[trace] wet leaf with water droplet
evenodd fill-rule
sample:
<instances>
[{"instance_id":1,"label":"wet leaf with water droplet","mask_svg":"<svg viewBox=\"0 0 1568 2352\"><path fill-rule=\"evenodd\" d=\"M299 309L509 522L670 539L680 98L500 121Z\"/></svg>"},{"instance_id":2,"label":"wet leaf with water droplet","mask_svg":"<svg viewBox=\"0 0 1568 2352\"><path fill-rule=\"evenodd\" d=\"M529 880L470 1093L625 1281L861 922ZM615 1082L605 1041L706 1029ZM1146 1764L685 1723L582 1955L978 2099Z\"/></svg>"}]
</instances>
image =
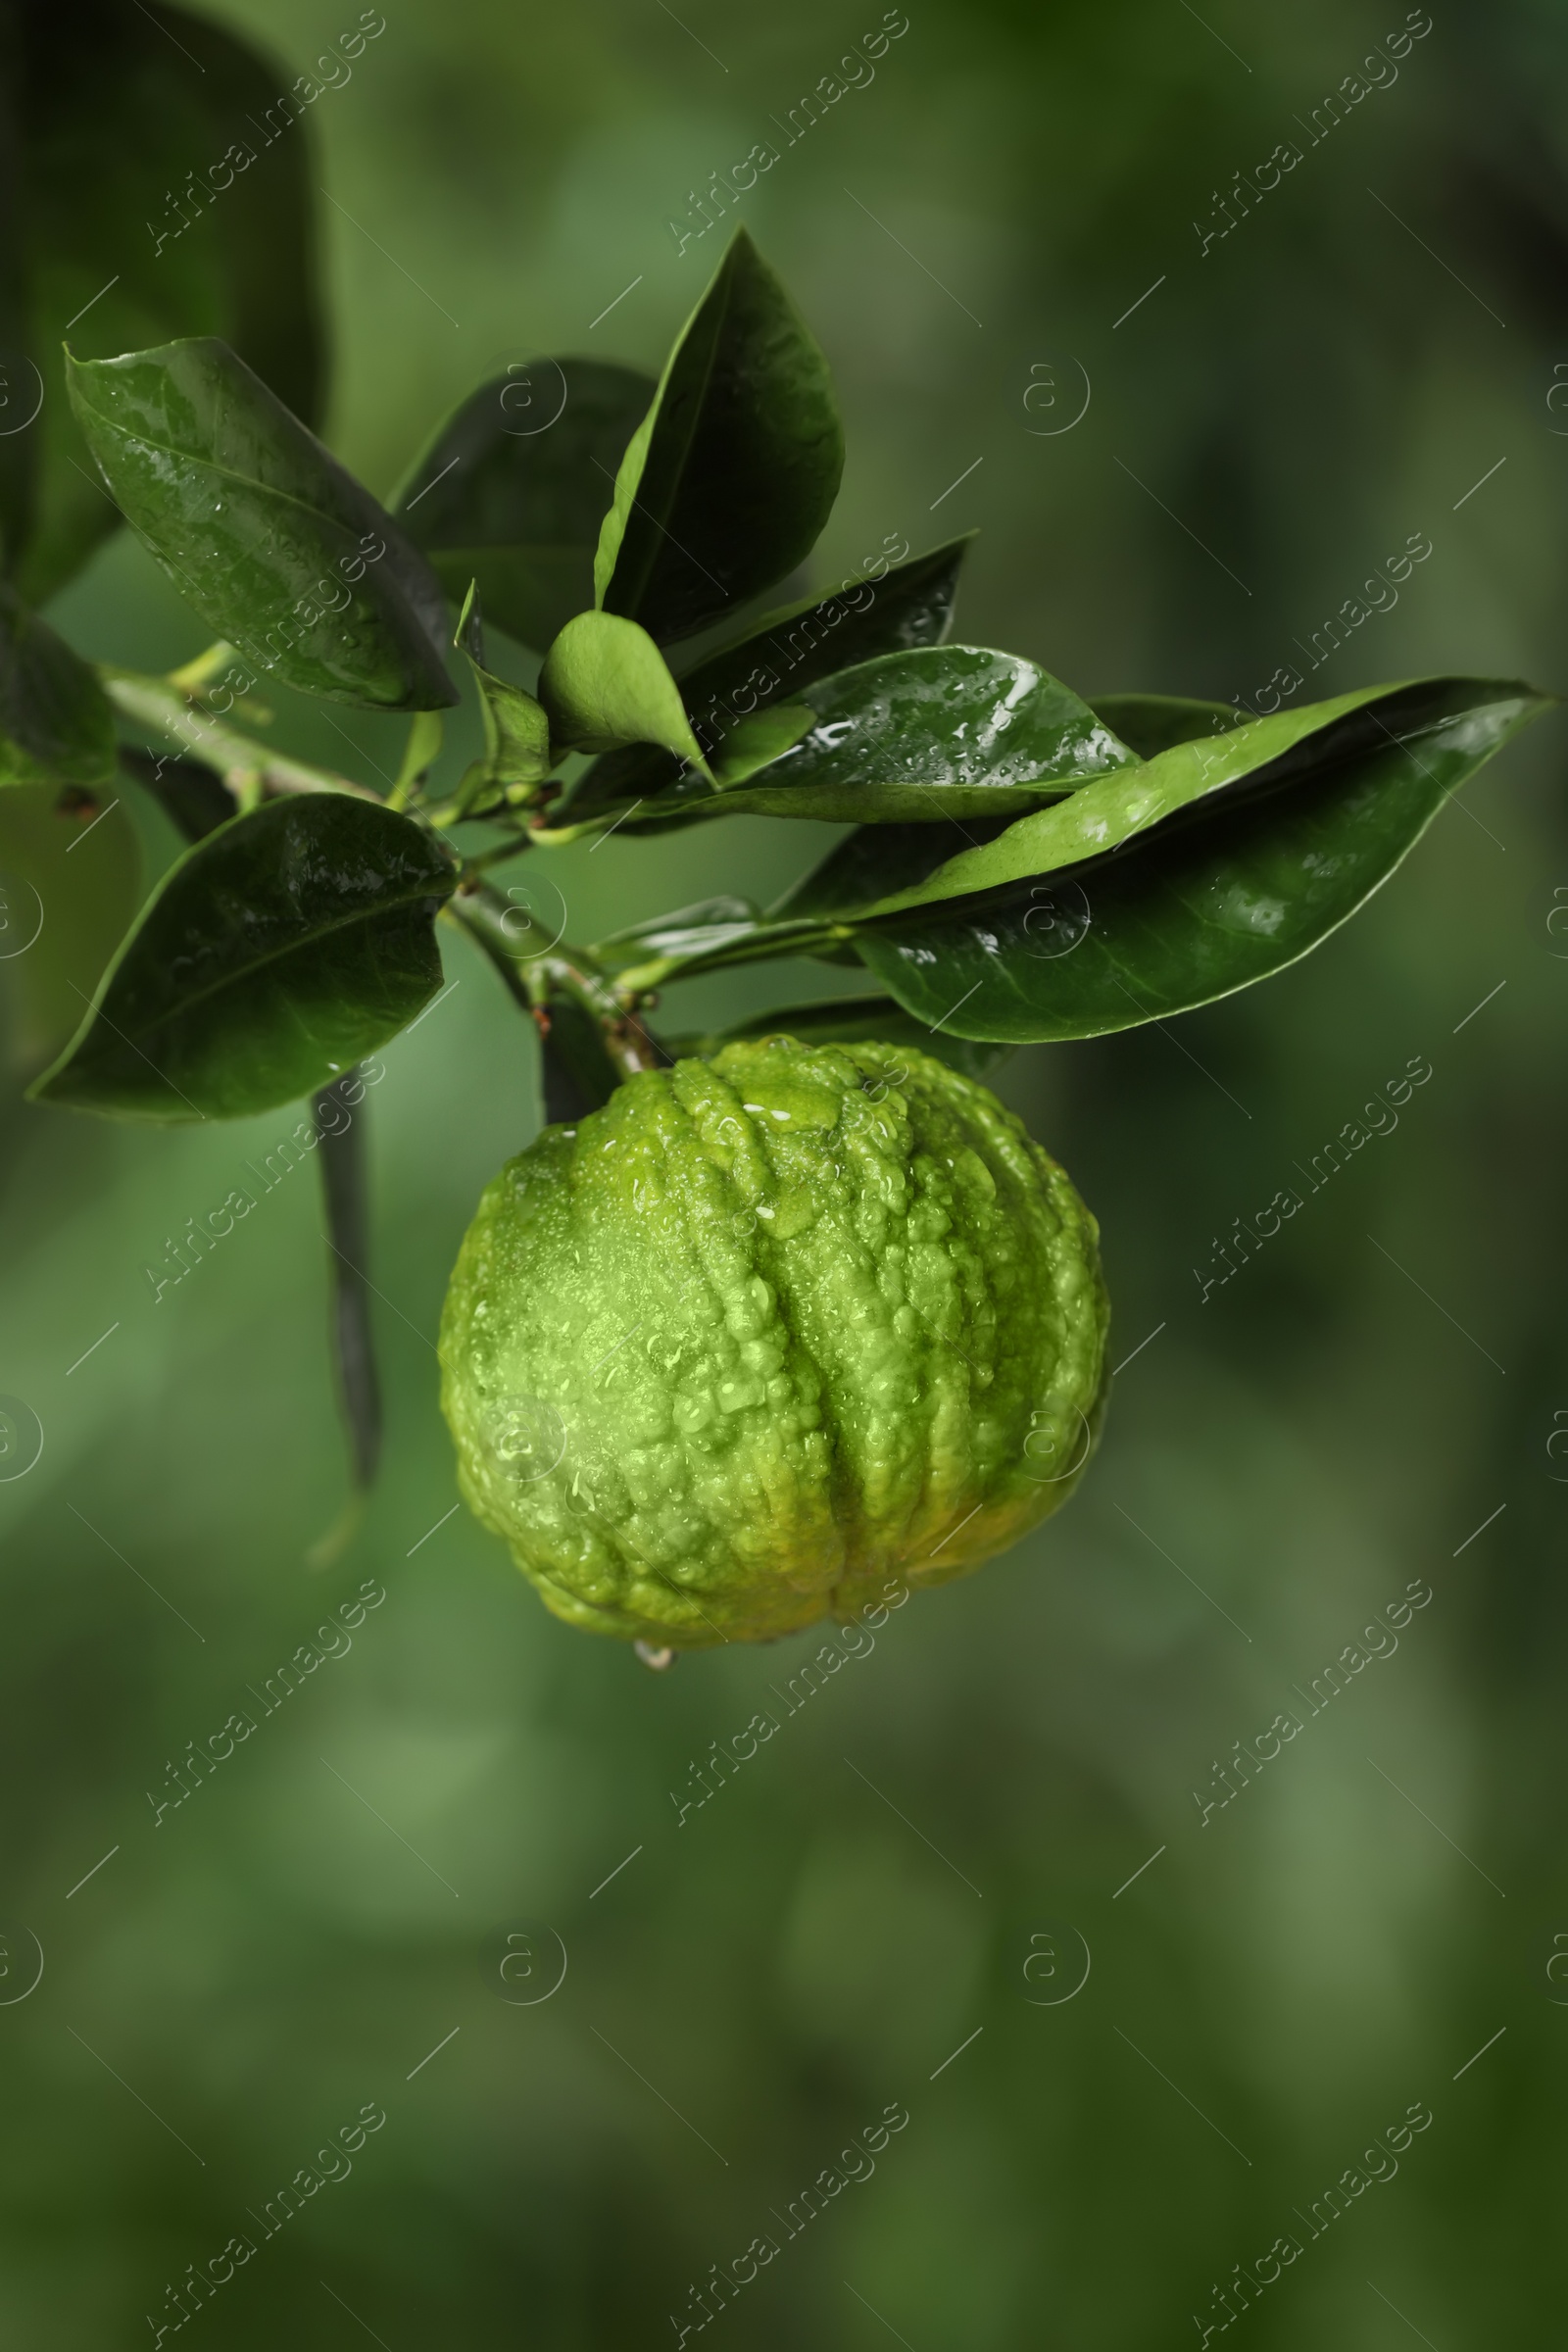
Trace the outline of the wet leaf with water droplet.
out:
<instances>
[{"instance_id":1,"label":"wet leaf with water droplet","mask_svg":"<svg viewBox=\"0 0 1568 2352\"><path fill-rule=\"evenodd\" d=\"M860 957L912 1015L977 1038L1018 1041L1099 1035L1188 1009L1267 977L1318 946L1387 879L1454 792L1549 701L1517 681L1438 679L1374 689L1178 745L1123 778L1093 786L1065 805L1010 826L989 845L952 857L927 877L859 914L847 910Z\"/></svg>"},{"instance_id":2,"label":"wet leaf with water droplet","mask_svg":"<svg viewBox=\"0 0 1568 2352\"><path fill-rule=\"evenodd\" d=\"M414 1018L441 985L433 917L458 877L442 845L411 820L368 801L323 794L273 802L206 835L167 872L111 964L74 1040L30 1091L32 1098L116 1116L168 1122L243 1116L295 1100L327 1084L334 1065L364 1058Z\"/></svg>"},{"instance_id":3,"label":"wet leaf with water droplet","mask_svg":"<svg viewBox=\"0 0 1568 2352\"><path fill-rule=\"evenodd\" d=\"M441 586L426 562L380 506L223 341L204 335L103 361L67 361L72 408L118 507L173 583L215 633L232 643L249 665L302 692L373 710L436 710L458 700L443 665L445 609ZM220 528L214 529L219 487L225 493Z\"/></svg>"}]
</instances>

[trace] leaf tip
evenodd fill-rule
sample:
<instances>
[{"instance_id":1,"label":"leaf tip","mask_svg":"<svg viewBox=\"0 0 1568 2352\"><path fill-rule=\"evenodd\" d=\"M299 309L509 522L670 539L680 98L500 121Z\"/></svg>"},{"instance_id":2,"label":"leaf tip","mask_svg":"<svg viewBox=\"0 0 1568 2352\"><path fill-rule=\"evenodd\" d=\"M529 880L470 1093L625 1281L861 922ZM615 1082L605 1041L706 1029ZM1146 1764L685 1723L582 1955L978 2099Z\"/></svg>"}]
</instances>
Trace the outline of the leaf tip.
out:
<instances>
[{"instance_id":1,"label":"leaf tip","mask_svg":"<svg viewBox=\"0 0 1568 2352\"><path fill-rule=\"evenodd\" d=\"M463 652L480 667L484 667L484 648L477 581L475 577L470 582L463 603L453 640L454 648Z\"/></svg>"}]
</instances>

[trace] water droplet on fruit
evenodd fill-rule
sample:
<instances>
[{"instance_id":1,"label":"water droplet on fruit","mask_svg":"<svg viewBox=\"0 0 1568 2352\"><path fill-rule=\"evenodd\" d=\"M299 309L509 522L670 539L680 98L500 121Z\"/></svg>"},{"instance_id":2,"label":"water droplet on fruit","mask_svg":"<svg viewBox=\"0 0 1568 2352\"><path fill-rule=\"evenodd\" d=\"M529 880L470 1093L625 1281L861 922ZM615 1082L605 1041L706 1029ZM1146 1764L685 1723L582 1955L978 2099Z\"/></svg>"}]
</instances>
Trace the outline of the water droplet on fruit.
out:
<instances>
[{"instance_id":1,"label":"water droplet on fruit","mask_svg":"<svg viewBox=\"0 0 1568 2352\"><path fill-rule=\"evenodd\" d=\"M531 1396L514 1395L503 1398L489 1410L486 1419L492 1453L516 1481L528 1483L549 1475L559 1464L565 1450L565 1428L556 1407Z\"/></svg>"}]
</instances>

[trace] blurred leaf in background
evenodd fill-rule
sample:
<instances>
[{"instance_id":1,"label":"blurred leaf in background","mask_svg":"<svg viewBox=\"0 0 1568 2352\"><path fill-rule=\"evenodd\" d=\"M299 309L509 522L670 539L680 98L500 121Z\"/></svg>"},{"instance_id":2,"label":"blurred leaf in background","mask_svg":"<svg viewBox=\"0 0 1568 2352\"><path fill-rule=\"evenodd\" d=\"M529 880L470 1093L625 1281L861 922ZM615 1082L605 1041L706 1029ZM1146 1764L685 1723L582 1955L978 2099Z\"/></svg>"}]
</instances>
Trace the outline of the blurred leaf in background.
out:
<instances>
[{"instance_id":1,"label":"blurred leaf in background","mask_svg":"<svg viewBox=\"0 0 1568 2352\"><path fill-rule=\"evenodd\" d=\"M90 795L35 784L0 794L0 892L4 898L0 956L8 966L5 979L11 1072L30 1078L77 1027L105 965L137 912L141 894L141 848L127 811L113 800L103 807Z\"/></svg>"},{"instance_id":2,"label":"blurred leaf in background","mask_svg":"<svg viewBox=\"0 0 1568 2352\"><path fill-rule=\"evenodd\" d=\"M182 334L220 333L307 423L319 419L324 375L310 218L311 130L300 122L302 81L206 19L171 9L157 17L96 0L67 16L34 0L9 0L0 20L6 67L0 140L21 237L1 295L7 431L0 460L0 528L8 566L34 602L60 585L115 525L114 508L90 472L63 392L62 337L83 358L134 350Z\"/></svg>"}]
</instances>

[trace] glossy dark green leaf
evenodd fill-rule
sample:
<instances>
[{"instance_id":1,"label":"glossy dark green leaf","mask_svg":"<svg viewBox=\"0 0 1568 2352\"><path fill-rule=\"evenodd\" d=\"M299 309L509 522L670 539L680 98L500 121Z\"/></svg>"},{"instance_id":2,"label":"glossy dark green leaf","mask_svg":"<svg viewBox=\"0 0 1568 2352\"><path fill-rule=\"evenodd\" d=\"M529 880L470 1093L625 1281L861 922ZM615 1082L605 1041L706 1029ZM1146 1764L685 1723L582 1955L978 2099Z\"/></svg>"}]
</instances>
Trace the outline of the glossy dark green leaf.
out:
<instances>
[{"instance_id":1,"label":"glossy dark green leaf","mask_svg":"<svg viewBox=\"0 0 1568 2352\"><path fill-rule=\"evenodd\" d=\"M661 793L653 810L627 817L627 830L653 830L721 814L754 813L880 825L989 817L1038 808L1113 769L1137 766L1133 756L1069 689L1022 658L977 647L934 646L889 655L815 681L795 698L741 721L723 741L712 782L688 771ZM576 816L575 801L559 819L564 829Z\"/></svg>"},{"instance_id":2,"label":"glossy dark green leaf","mask_svg":"<svg viewBox=\"0 0 1568 2352\"><path fill-rule=\"evenodd\" d=\"M761 813L806 815L882 825L990 818L1058 799L1108 771L1135 766L1134 757L1066 686L1022 658L982 648L951 644L885 656L816 681L797 699L811 716L800 739L762 771L746 769L749 739L793 704L744 722L725 740L720 777L726 797ZM696 783L684 778L671 797L699 797Z\"/></svg>"},{"instance_id":3,"label":"glossy dark green leaf","mask_svg":"<svg viewBox=\"0 0 1568 2352\"><path fill-rule=\"evenodd\" d=\"M96 676L56 632L0 586L0 786L51 783L93 787L113 777L116 761L116 740L112 710Z\"/></svg>"},{"instance_id":4,"label":"glossy dark green leaf","mask_svg":"<svg viewBox=\"0 0 1568 2352\"><path fill-rule=\"evenodd\" d=\"M1386 880L1454 791L1546 703L1516 682L1441 680L1323 707L1343 716L1250 773L1248 786L1191 799L1174 820L1151 825L1086 861L1051 862L998 890L857 931L858 951L884 986L917 1016L968 1036L1018 1041L1092 1036L1185 1010L1265 978L1307 953L1341 924ZM1172 751L1145 771L1184 758ZM1067 845L1040 843L1043 858Z\"/></svg>"},{"instance_id":5,"label":"glossy dark green leaf","mask_svg":"<svg viewBox=\"0 0 1568 2352\"><path fill-rule=\"evenodd\" d=\"M548 715L551 739L557 750L603 751L626 743L657 743L693 763L705 785L711 786L676 684L654 639L638 623L607 612L590 610L575 616L554 641L539 676L539 700Z\"/></svg>"},{"instance_id":6,"label":"glossy dark green leaf","mask_svg":"<svg viewBox=\"0 0 1568 2352\"><path fill-rule=\"evenodd\" d=\"M680 682L699 739L711 748L752 711L830 675L882 656L940 644L951 626L960 568L975 534L970 532L915 557L891 564L885 552L829 595L804 598L765 616L681 673Z\"/></svg>"},{"instance_id":7,"label":"glossy dark green leaf","mask_svg":"<svg viewBox=\"0 0 1568 2352\"><path fill-rule=\"evenodd\" d=\"M917 883L879 895L856 912L865 918L997 889L1104 858L1151 828L1160 826L1211 800L1297 782L1400 735L1444 722L1456 695L1462 710L1466 695L1528 694L1528 688L1494 689L1483 682L1438 679L1365 689L1275 716L1250 721L1224 734L1188 739L1147 762L1135 763L1011 824L990 841L959 852Z\"/></svg>"},{"instance_id":8,"label":"glossy dark green leaf","mask_svg":"<svg viewBox=\"0 0 1568 2352\"><path fill-rule=\"evenodd\" d=\"M699 741L711 755L726 735L756 711L834 672L882 655L942 642L950 625L959 569L973 533L907 561L847 580L829 597L808 598L768 615L678 676L682 695ZM644 745L610 755L596 762L573 792L570 818L579 822L600 808L617 809L661 793L681 775L680 761Z\"/></svg>"},{"instance_id":9,"label":"glossy dark green leaf","mask_svg":"<svg viewBox=\"0 0 1568 2352\"><path fill-rule=\"evenodd\" d=\"M740 229L670 355L652 408L633 437L619 468L595 560L596 601L608 612L638 620L662 644L695 633L783 578L810 551L832 509L843 466L843 437L825 360L773 272Z\"/></svg>"},{"instance_id":10,"label":"glossy dark green leaf","mask_svg":"<svg viewBox=\"0 0 1568 2352\"><path fill-rule=\"evenodd\" d=\"M0 442L0 533L23 594L41 604L120 521L97 483L66 397L61 342L69 327L74 349L91 357L148 347L181 335L221 335L302 418L318 421L325 382L312 213L318 172L310 118L329 73L346 81L367 45L360 31L340 37L341 57L305 75L204 17L169 6L141 10L118 0L85 0L68 10L33 5L13 10L17 54L8 81L18 130L15 200L3 206L7 223L26 221L26 237L8 234L25 298L0 317L11 428L40 399L35 423Z\"/></svg>"},{"instance_id":11,"label":"glossy dark green leaf","mask_svg":"<svg viewBox=\"0 0 1568 2352\"><path fill-rule=\"evenodd\" d=\"M1143 760L1150 760L1179 744L1229 731L1244 721L1246 713L1231 706L1200 699L1147 694L1122 694L1095 697L1092 706L1098 717Z\"/></svg>"},{"instance_id":12,"label":"glossy dark green leaf","mask_svg":"<svg viewBox=\"0 0 1568 2352\"><path fill-rule=\"evenodd\" d=\"M1516 684L1440 679L1350 695L1298 715L1299 723L1264 736L1254 721L1246 747L1231 746L1222 763L1214 747L1181 765L1177 754L1084 786L1045 815L1089 811L1086 827L1041 838L1038 817L1004 822L860 828L757 921L692 922L670 914L638 928L646 955L623 976L643 988L740 962L800 955L843 960L850 946L894 988L886 942L896 936L910 967L937 966L971 923L983 941L1012 906L1031 962L1053 962L1081 944L1089 923L1085 891L1102 888L1148 843L1152 872L1186 836L1258 803L1270 806L1383 750L1421 745L1428 732L1466 776L1519 724L1544 708L1546 700ZM990 862L1006 878L986 890L959 886ZM974 1029L973 1035L1020 1040L1046 1032L1016 1027ZM912 1005L928 1021L939 1018L936 990ZM1400 753L1421 771L1431 764L1421 749ZM1308 853L1313 876L1331 853L1320 846ZM941 923L942 954L927 945Z\"/></svg>"},{"instance_id":13,"label":"glossy dark green leaf","mask_svg":"<svg viewBox=\"0 0 1568 2352\"><path fill-rule=\"evenodd\" d=\"M835 916L919 882L963 851L994 839L1013 820L1004 816L959 822L943 818L931 824L868 825L858 827L836 844L826 857L768 909L770 920Z\"/></svg>"},{"instance_id":14,"label":"glossy dark green leaf","mask_svg":"<svg viewBox=\"0 0 1568 2352\"><path fill-rule=\"evenodd\" d=\"M406 477L392 510L409 537L425 552L455 602L474 580L492 622L542 653L570 617L594 604L594 556L619 466L633 432L653 403L657 385L641 371L588 359L543 360L510 368L472 393L440 427Z\"/></svg>"},{"instance_id":15,"label":"glossy dark green leaf","mask_svg":"<svg viewBox=\"0 0 1568 2352\"><path fill-rule=\"evenodd\" d=\"M808 1045L873 1042L918 1049L972 1077L981 1078L1012 1050L1010 1045L965 1039L929 1028L891 998L863 994L779 1006L718 1031L686 1033L663 1040L672 1057L710 1057L730 1043L758 1041L783 1032Z\"/></svg>"},{"instance_id":16,"label":"glossy dark green leaf","mask_svg":"<svg viewBox=\"0 0 1568 2352\"><path fill-rule=\"evenodd\" d=\"M206 836L169 870L110 966L77 1036L31 1092L39 1100L124 1117L169 1121L247 1116L318 1090L385 1042L417 1013L441 983L433 916L456 882L456 868L438 842L412 820L370 801L325 794L274 801Z\"/></svg>"},{"instance_id":17,"label":"glossy dark green leaf","mask_svg":"<svg viewBox=\"0 0 1568 2352\"><path fill-rule=\"evenodd\" d=\"M485 754L466 770L455 795L458 808L464 815L480 815L532 803L553 764L548 714L539 701L487 668L476 582L469 584L455 641L466 656L479 695L485 737Z\"/></svg>"},{"instance_id":18,"label":"glossy dark green leaf","mask_svg":"<svg viewBox=\"0 0 1568 2352\"><path fill-rule=\"evenodd\" d=\"M437 649L446 639L444 595L425 559L404 538L385 512L224 343L199 337L109 361L68 364L72 404L117 505L209 627L268 674L300 691L371 709L431 710L457 701Z\"/></svg>"}]
</instances>

